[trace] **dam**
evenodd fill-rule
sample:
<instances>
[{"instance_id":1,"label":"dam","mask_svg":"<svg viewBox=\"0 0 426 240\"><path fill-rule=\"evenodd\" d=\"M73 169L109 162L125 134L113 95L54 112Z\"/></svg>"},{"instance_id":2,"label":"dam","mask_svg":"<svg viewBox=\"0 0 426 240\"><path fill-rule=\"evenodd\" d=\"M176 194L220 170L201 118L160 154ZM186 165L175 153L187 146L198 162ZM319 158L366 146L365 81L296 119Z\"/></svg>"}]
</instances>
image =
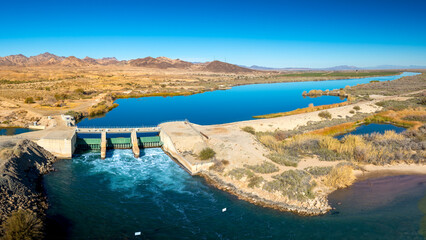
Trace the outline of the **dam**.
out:
<instances>
[{"instance_id":1,"label":"dam","mask_svg":"<svg viewBox=\"0 0 426 240\"><path fill-rule=\"evenodd\" d=\"M161 129L158 127L140 127L130 128L128 127L124 128L120 127L112 128L76 128L75 133L76 131L77 136L75 144L75 150L93 150L101 152L101 158L105 159L107 149L132 149L133 153L136 158L140 156L140 148L162 147L162 143L159 134ZM154 134L152 135L144 136L143 133Z\"/></svg>"}]
</instances>

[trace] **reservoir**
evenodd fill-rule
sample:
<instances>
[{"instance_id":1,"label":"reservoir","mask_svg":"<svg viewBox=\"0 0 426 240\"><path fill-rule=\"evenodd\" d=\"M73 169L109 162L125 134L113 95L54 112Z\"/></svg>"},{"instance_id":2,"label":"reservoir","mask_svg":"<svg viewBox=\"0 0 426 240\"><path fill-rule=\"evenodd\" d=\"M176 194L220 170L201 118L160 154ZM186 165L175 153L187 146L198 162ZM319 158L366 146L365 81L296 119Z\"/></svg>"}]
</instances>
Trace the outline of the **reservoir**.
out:
<instances>
[{"instance_id":1,"label":"reservoir","mask_svg":"<svg viewBox=\"0 0 426 240\"><path fill-rule=\"evenodd\" d=\"M61 160L54 164L56 171L45 175L44 180L50 206L48 213L48 239L423 239L419 232L422 221L425 217L419 209L418 203L426 196L426 180L424 176L390 177L359 182L347 189L339 190L330 196L330 202L335 209L323 216L305 217L257 206L208 185L203 178L190 175L158 148L142 149L140 158L134 158L132 150L108 150L106 160L101 160L99 152L88 152L76 155L72 160ZM78 126L116 126L155 125L164 121L185 119L200 124L216 124L250 119L255 115L294 110L312 103L316 105L329 104L344 101L336 97L302 98L302 92L314 89L335 89L376 80L383 81L391 80L416 73L405 73L398 76L332 81L249 85L237 87L224 91L209 92L183 97L156 97L117 100L118 107L101 118L83 120ZM391 191L396 182L401 183L401 191ZM142 233L135 237L136 232Z\"/></svg>"},{"instance_id":2,"label":"reservoir","mask_svg":"<svg viewBox=\"0 0 426 240\"><path fill-rule=\"evenodd\" d=\"M368 83L371 81L388 81L397 79L406 76L416 75L419 73L406 72L395 76L374 77L357 79L280 83L247 85L234 87L228 90L221 90L203 93L187 96L165 97L153 97L122 99L115 100L120 105L106 114L104 117L91 119L87 118L80 122L78 126L86 126L90 127L99 126L109 127L114 126L150 126L157 125L162 122L179 120L181 121L186 119L193 123L204 125L219 124L252 119L253 116L294 110L298 108L305 108L312 102L315 106L338 103L346 100L333 96L324 96L316 98L304 97L302 95L303 91L308 91L313 89L330 90Z\"/></svg>"}]
</instances>

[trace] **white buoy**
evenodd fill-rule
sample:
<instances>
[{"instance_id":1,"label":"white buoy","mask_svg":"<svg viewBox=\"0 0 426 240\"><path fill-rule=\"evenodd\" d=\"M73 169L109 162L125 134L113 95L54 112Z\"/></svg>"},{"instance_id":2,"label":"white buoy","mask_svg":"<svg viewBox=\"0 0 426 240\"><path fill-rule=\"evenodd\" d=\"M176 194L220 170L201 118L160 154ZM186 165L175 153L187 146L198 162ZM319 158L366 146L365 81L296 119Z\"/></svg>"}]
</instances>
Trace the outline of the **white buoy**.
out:
<instances>
[{"instance_id":1,"label":"white buoy","mask_svg":"<svg viewBox=\"0 0 426 240\"><path fill-rule=\"evenodd\" d=\"M135 236L140 236L141 234L141 232L135 232Z\"/></svg>"},{"instance_id":2,"label":"white buoy","mask_svg":"<svg viewBox=\"0 0 426 240\"><path fill-rule=\"evenodd\" d=\"M223 208L222 211L223 212L227 211L227 208Z\"/></svg>"}]
</instances>

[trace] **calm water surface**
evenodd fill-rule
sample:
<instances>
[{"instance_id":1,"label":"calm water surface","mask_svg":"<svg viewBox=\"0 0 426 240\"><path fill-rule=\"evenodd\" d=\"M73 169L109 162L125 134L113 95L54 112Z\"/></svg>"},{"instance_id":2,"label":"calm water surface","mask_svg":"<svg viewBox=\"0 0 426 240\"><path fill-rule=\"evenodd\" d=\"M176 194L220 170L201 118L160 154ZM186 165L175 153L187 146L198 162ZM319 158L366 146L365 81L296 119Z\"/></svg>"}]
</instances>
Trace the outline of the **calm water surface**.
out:
<instances>
[{"instance_id":1,"label":"calm water surface","mask_svg":"<svg viewBox=\"0 0 426 240\"><path fill-rule=\"evenodd\" d=\"M80 126L139 126L143 125L147 126L156 125L162 122L174 120L183 120L187 119L191 122L205 125L227 123L237 121L252 119L253 116L286 111L307 107L312 102L315 106L342 102L346 101L334 96L324 96L316 98L304 97L302 95L303 91L308 91L313 89L330 90L367 83L374 80L381 81L394 80L404 76L408 76L417 75L418 73L406 72L400 75L392 76L376 77L357 79L305 82L262 84L250 85L234 87L229 90L222 90L204 93L188 96L164 97L151 97L127 99L120 99L115 102L120 105L101 118L90 119L86 118L77 125Z\"/></svg>"},{"instance_id":2,"label":"calm water surface","mask_svg":"<svg viewBox=\"0 0 426 240\"><path fill-rule=\"evenodd\" d=\"M6 135L10 136L11 135L15 135L32 131L34 131L34 130L27 128L0 128L0 136L2 135Z\"/></svg>"},{"instance_id":3,"label":"calm water surface","mask_svg":"<svg viewBox=\"0 0 426 240\"><path fill-rule=\"evenodd\" d=\"M336 137L337 139L341 139L345 136L350 134L353 135L359 135L375 133L383 134L387 131L393 131L397 133L400 133L406 130L405 128L396 126L391 124L378 124L373 123L366 125L362 125L358 127L353 131L337 136Z\"/></svg>"},{"instance_id":4,"label":"calm water surface","mask_svg":"<svg viewBox=\"0 0 426 240\"><path fill-rule=\"evenodd\" d=\"M393 177L357 183L353 187L336 192L330 198L330 202L337 208L329 214L319 217L302 217L256 206L207 185L203 179L189 175L159 149L146 149L141 158L135 159L131 150L117 150L108 152L108 158L101 161L99 153L89 153L78 156L71 160L62 160L55 164L57 171L49 174L44 178L51 206L48 216L61 224L51 226L50 239L57 239L66 235L71 239L423 239L418 233L422 215L417 204L426 194L426 176ZM134 232L142 232L141 237L135 237ZM221 209L226 207L227 211L222 213Z\"/></svg>"}]
</instances>

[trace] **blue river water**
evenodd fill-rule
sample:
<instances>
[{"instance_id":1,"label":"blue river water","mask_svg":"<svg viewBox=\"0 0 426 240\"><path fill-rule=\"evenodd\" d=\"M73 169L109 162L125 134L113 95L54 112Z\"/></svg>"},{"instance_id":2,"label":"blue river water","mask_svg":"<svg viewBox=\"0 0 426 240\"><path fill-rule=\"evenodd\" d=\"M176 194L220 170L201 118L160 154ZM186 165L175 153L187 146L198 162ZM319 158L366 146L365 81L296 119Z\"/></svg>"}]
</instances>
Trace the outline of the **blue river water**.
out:
<instances>
[{"instance_id":1,"label":"blue river water","mask_svg":"<svg viewBox=\"0 0 426 240\"><path fill-rule=\"evenodd\" d=\"M0 128L0 135L14 135L23 133L32 131L35 131L28 128L15 128L11 127L13 128Z\"/></svg>"},{"instance_id":2,"label":"blue river water","mask_svg":"<svg viewBox=\"0 0 426 240\"><path fill-rule=\"evenodd\" d=\"M208 185L202 178L190 176L160 149L143 149L139 158L134 158L131 150L109 150L105 160L100 160L100 153L92 152L76 155L70 160L61 160L53 165L58 170L45 175L44 182L50 206L48 210L48 239L424 239L419 233L421 222L425 217L418 207L419 201L426 196L426 178L422 176L403 176L382 178L358 183L347 189L337 191L328 198L335 209L323 216L304 217L257 206ZM335 81L274 84L264 84L236 87L226 91L209 92L185 97L157 97L138 99L123 99L116 101L121 105L101 118L81 121L80 126L151 125L174 119L185 119L202 124L213 124L250 119L253 115L292 110L312 103L319 105L343 101L335 97L303 98L300 93L314 89L332 89L377 80L392 80L402 76ZM402 183L399 188L393 187ZM228 211L222 212L223 207Z\"/></svg>"},{"instance_id":3,"label":"blue river water","mask_svg":"<svg viewBox=\"0 0 426 240\"><path fill-rule=\"evenodd\" d=\"M120 150L108 151L106 160L100 160L100 153L88 153L77 156L71 160L61 160L54 165L57 171L46 175L44 179L50 205L48 216L52 223L49 230L49 239L422 239L418 232L423 214L419 211L418 203L426 194L426 176L390 177L386 179L372 180L357 183L350 188L338 191L330 196L330 203L336 208L324 216L314 217L305 217L260 207L238 199L234 196L210 186L200 177L192 177L159 149L145 149L141 157L136 160L130 150ZM133 236L137 232L141 232L140 236ZM228 209L222 212L223 207Z\"/></svg>"},{"instance_id":4,"label":"blue river water","mask_svg":"<svg viewBox=\"0 0 426 240\"><path fill-rule=\"evenodd\" d=\"M148 126L157 125L161 122L186 119L193 123L205 125L226 123L252 119L253 116L288 111L300 108L305 108L312 102L315 106L342 102L346 101L334 96L324 96L316 98L304 97L302 95L303 91L309 91L313 89L330 90L367 83L371 81L385 81L394 80L406 76L411 76L419 73L405 72L400 75L393 76L375 77L356 79L321 81L307 82L297 82L266 84L260 84L240 86L234 87L228 90L223 90L208 92L187 96L163 97L149 97L141 98L119 99L115 102L119 104L118 107L109 112L103 117L90 119L86 118L77 125L81 127L86 126Z\"/></svg>"}]
</instances>

